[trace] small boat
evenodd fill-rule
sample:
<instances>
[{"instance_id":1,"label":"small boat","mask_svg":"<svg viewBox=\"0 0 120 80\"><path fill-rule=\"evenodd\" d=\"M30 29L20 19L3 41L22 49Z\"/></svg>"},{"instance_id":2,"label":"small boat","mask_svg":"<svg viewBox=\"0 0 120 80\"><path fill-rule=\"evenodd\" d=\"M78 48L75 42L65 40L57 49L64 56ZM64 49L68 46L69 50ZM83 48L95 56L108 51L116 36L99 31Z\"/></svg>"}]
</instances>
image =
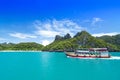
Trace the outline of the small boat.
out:
<instances>
[{"instance_id":1,"label":"small boat","mask_svg":"<svg viewBox=\"0 0 120 80\"><path fill-rule=\"evenodd\" d=\"M110 55L107 49L108 48L91 48L87 49L78 49L73 52L65 52L66 54L66 56L72 57L85 58L110 58Z\"/></svg>"}]
</instances>

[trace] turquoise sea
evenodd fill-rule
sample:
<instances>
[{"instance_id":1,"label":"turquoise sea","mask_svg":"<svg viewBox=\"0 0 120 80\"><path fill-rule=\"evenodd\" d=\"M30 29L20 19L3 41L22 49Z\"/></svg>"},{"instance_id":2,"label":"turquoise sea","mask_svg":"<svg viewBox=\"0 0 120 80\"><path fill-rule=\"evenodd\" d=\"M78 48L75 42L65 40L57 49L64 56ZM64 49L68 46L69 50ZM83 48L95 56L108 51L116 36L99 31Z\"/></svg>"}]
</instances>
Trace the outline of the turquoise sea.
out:
<instances>
[{"instance_id":1,"label":"turquoise sea","mask_svg":"<svg viewBox=\"0 0 120 80\"><path fill-rule=\"evenodd\" d=\"M120 52L113 52L109 53L114 56L113 57L109 59L88 59L70 58L66 57L64 53L62 52L0 52L0 80L120 80Z\"/></svg>"}]
</instances>

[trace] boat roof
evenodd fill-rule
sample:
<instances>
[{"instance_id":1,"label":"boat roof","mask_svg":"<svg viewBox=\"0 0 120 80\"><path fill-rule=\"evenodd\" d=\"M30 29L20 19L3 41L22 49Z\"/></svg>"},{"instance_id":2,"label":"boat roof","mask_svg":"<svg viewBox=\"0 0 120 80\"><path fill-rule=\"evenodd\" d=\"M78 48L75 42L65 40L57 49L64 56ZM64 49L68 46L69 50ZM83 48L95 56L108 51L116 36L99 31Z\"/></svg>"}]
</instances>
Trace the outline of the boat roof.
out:
<instances>
[{"instance_id":1,"label":"boat roof","mask_svg":"<svg viewBox=\"0 0 120 80\"><path fill-rule=\"evenodd\" d=\"M86 51L84 52L91 51L108 51L107 48L83 48L75 50L78 52L81 52Z\"/></svg>"},{"instance_id":2,"label":"boat roof","mask_svg":"<svg viewBox=\"0 0 120 80\"><path fill-rule=\"evenodd\" d=\"M88 50L76 50L76 52L83 52L88 53L90 51Z\"/></svg>"},{"instance_id":3,"label":"boat roof","mask_svg":"<svg viewBox=\"0 0 120 80\"><path fill-rule=\"evenodd\" d=\"M90 48L89 50L101 51L107 51L107 48Z\"/></svg>"}]
</instances>

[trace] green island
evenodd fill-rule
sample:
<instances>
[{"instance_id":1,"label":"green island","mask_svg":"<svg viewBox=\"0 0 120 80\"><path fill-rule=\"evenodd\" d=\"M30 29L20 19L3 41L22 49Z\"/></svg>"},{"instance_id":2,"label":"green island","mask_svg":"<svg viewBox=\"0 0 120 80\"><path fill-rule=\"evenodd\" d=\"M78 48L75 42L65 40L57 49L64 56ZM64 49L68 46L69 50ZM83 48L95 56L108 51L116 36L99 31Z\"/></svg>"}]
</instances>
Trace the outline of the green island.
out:
<instances>
[{"instance_id":1,"label":"green island","mask_svg":"<svg viewBox=\"0 0 120 80\"><path fill-rule=\"evenodd\" d=\"M55 40L53 42L46 46L44 46L41 44L40 44L33 42L24 42L16 44L14 43L1 43L0 46L0 50L26 50L24 51L28 50L41 51L39 50L44 51L59 51L70 50L74 50L78 48L101 48L105 47L108 48L108 51L120 51L120 34L113 36L108 36L94 37L92 35L85 31L80 31L82 32L79 32L74 36L72 38L68 32L65 36L56 35L55 38Z\"/></svg>"}]
</instances>

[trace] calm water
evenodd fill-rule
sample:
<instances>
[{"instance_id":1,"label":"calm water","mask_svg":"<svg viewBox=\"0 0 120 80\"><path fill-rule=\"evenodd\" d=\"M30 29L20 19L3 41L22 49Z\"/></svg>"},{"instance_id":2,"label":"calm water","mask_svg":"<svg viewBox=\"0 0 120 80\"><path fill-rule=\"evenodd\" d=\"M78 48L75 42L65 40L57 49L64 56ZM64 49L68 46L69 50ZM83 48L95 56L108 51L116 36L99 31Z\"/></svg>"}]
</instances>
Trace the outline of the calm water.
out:
<instances>
[{"instance_id":1,"label":"calm water","mask_svg":"<svg viewBox=\"0 0 120 80\"><path fill-rule=\"evenodd\" d=\"M71 58L67 58L64 53L52 52L0 52L0 80L120 80L120 53L118 52L114 52L110 53L115 57L113 57L109 59L87 59Z\"/></svg>"}]
</instances>

